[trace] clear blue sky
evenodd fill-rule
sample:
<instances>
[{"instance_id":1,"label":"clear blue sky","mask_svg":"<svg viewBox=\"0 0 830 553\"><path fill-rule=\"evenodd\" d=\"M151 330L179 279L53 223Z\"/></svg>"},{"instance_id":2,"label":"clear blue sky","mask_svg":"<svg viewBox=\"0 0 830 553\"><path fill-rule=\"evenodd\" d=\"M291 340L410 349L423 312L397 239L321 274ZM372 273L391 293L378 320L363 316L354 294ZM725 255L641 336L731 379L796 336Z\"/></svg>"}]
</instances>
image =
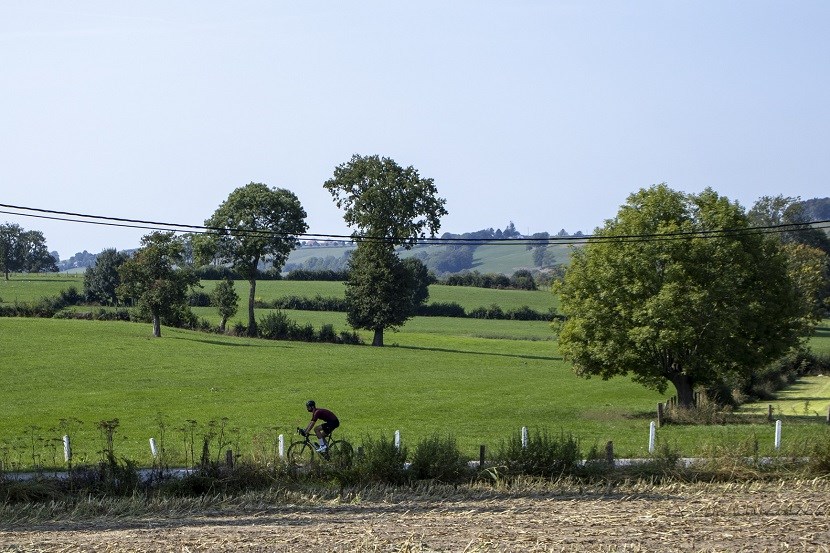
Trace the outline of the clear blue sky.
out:
<instances>
[{"instance_id":1,"label":"clear blue sky","mask_svg":"<svg viewBox=\"0 0 830 553\"><path fill-rule=\"evenodd\" d=\"M138 219L202 224L234 188L253 181L293 190L305 206L311 233L349 233L322 182L354 154L387 156L434 179L448 210L440 231L463 232L515 223L519 232L591 231L615 214L630 192L661 182L690 193L710 187L747 207L762 195L784 194L805 199L830 196L830 1L682 0L619 2L533 0L371 1L143 1L139 2L7 0L0 5L0 203ZM65 259L78 251L137 247L142 231L55 222L0 214L0 220L43 231L49 248Z\"/></svg>"}]
</instances>

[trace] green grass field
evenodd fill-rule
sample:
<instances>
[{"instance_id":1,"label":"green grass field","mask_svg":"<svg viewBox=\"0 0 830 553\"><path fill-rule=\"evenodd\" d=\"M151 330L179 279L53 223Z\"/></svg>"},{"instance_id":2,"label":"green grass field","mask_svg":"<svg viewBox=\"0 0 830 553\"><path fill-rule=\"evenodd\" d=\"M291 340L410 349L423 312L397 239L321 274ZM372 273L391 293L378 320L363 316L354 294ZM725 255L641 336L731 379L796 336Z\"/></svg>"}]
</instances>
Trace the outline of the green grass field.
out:
<instances>
[{"instance_id":1,"label":"green grass field","mask_svg":"<svg viewBox=\"0 0 830 553\"><path fill-rule=\"evenodd\" d=\"M0 275L0 304L28 303L37 301L44 297L55 297L62 291L74 286L79 292L83 292L83 274L51 273L47 274L12 274L8 282Z\"/></svg>"},{"instance_id":2,"label":"green grass field","mask_svg":"<svg viewBox=\"0 0 830 553\"><path fill-rule=\"evenodd\" d=\"M478 307L488 307L494 304L498 305L504 310L511 310L526 306L543 313L558 305L557 299L550 290L525 291L521 290L505 290L439 285L429 286L430 297L427 303L452 302L458 303L468 311ZM296 281L281 280L277 281L257 281L255 298L265 301L270 301L280 297L292 296L313 297L318 296L343 298L345 293L345 285L341 282L315 281ZM236 281L236 290L245 306L250 289L247 282ZM210 292L215 286L217 281L202 281L203 291Z\"/></svg>"},{"instance_id":3,"label":"green grass field","mask_svg":"<svg viewBox=\"0 0 830 553\"><path fill-rule=\"evenodd\" d=\"M499 305L504 310L511 310L526 306L543 313L558 305L557 298L547 289L532 291L486 289L480 288L433 285L430 289L429 303L438 302L454 302L469 310L479 307L488 307L494 304ZM52 274L12 275L10 282L0 279L0 303L11 304L18 302L33 302L45 297L55 297L62 291L74 286L79 292L83 292L83 274L76 274ZM314 297L318 295L324 297L344 297L345 287L342 282L332 281L291 281L287 280L271 281L263 280L257 282L256 299L264 301L271 301L280 297L293 296ZM236 281L236 290L240 297L240 308L246 307L250 287L246 281ZM207 281L201 283L205 292L211 292L218 281Z\"/></svg>"},{"instance_id":4,"label":"green grass field","mask_svg":"<svg viewBox=\"0 0 830 553\"><path fill-rule=\"evenodd\" d=\"M159 415L165 422L167 447L183 461L190 421L196 421L194 431L198 441L210 422L227 418L227 429L238 429L229 442L246 456L269 449L280 432L290 439L294 428L308 421L302 404L310 397L339 414L343 421L342 435L358 444L364 436L390 435L398 429L407 445L434 434L454 434L465 453L475 458L480 443L492 448L523 427L571 433L580 439L584 451L613 439L618 456L647 456L648 429L662 396L620 377L609 381L577 378L559 355L548 323L421 317L409 321L399 332L386 332L385 348L256 340L165 328L161 339L152 339L150 324L66 320L0 318L0 458L6 466L27 466L59 458L58 441L65 431L60 420L82 420L82 426L71 431L77 462L97 460L103 444L97 423L118 418L115 453L149 465L149 437L160 439ZM770 423L718 426L669 426L659 430L658 439L690 457L720 443L725 446L757 440L763 453L772 450L774 427ZM821 408L829 390L806 380L793 389L793 404L783 404L777 412L785 421L785 444L829 437ZM344 313L287 311L299 323L333 324L336 331L347 330ZM10 285L21 297L40 298L62 284L43 276L34 283ZM826 322L812 342L817 351L829 349L830 329ZM442 287L451 301L475 301L457 296L473 289ZM218 322L214 308L197 308L198 315ZM289 283L306 290L340 283ZM551 299L548 291L522 296ZM264 294L279 293L263 287ZM289 284L281 280L268 285Z\"/></svg>"}]
</instances>

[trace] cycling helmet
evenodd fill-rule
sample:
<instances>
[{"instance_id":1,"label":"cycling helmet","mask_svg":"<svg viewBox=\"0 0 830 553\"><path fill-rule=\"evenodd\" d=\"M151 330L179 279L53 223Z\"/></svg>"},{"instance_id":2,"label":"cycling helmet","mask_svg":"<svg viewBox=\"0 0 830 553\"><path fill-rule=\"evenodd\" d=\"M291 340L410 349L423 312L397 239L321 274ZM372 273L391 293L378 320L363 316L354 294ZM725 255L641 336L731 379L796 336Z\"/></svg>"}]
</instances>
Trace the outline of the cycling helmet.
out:
<instances>
[{"instance_id":1,"label":"cycling helmet","mask_svg":"<svg viewBox=\"0 0 830 553\"><path fill-rule=\"evenodd\" d=\"M305 405L307 409L314 409L316 406L315 402L312 400L308 400Z\"/></svg>"}]
</instances>

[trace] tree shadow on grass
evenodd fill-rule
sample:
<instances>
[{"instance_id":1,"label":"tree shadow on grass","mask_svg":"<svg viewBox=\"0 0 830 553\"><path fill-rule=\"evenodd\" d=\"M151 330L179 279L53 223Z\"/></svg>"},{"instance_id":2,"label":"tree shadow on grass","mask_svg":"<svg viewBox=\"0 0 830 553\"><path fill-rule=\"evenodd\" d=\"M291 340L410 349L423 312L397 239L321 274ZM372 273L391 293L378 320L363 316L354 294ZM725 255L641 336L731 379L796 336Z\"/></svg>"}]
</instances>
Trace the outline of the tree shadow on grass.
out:
<instances>
[{"instance_id":1,"label":"tree shadow on grass","mask_svg":"<svg viewBox=\"0 0 830 553\"><path fill-rule=\"evenodd\" d=\"M280 347L291 347L287 345L275 343L277 341L271 341L262 344L246 342L241 342L235 343L232 341L224 341L216 339L187 337L177 336L173 336L170 338L177 340L182 340L190 342L198 342L213 345L236 347L271 347L275 346Z\"/></svg>"},{"instance_id":2,"label":"tree shadow on grass","mask_svg":"<svg viewBox=\"0 0 830 553\"><path fill-rule=\"evenodd\" d=\"M542 356L515 354L497 353L454 349L434 347L413 346L399 345L386 346L404 349L443 352L447 353L468 354L503 357L526 359L548 361L562 361L563 357L547 356Z\"/></svg>"}]
</instances>

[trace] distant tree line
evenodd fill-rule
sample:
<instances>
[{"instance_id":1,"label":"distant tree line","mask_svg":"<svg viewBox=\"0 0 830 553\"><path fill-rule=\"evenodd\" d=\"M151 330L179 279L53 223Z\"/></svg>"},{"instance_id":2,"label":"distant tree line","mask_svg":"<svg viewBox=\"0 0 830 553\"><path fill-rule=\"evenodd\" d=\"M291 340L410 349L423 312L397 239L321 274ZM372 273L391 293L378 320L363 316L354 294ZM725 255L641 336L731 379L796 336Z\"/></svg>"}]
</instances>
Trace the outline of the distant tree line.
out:
<instances>
[{"instance_id":1,"label":"distant tree line","mask_svg":"<svg viewBox=\"0 0 830 553\"><path fill-rule=\"evenodd\" d=\"M5 280L9 280L9 273L16 272L34 273L41 272L57 272L56 260L47 250L43 233L39 231L27 231L18 225L9 223L0 225L0 270L4 275Z\"/></svg>"},{"instance_id":2,"label":"distant tree line","mask_svg":"<svg viewBox=\"0 0 830 553\"><path fill-rule=\"evenodd\" d=\"M464 286L497 289L536 290L537 286L533 274L528 270L523 269L517 271L510 277L501 273L489 273L483 274L477 271L451 275L438 281L441 284L452 286Z\"/></svg>"}]
</instances>

